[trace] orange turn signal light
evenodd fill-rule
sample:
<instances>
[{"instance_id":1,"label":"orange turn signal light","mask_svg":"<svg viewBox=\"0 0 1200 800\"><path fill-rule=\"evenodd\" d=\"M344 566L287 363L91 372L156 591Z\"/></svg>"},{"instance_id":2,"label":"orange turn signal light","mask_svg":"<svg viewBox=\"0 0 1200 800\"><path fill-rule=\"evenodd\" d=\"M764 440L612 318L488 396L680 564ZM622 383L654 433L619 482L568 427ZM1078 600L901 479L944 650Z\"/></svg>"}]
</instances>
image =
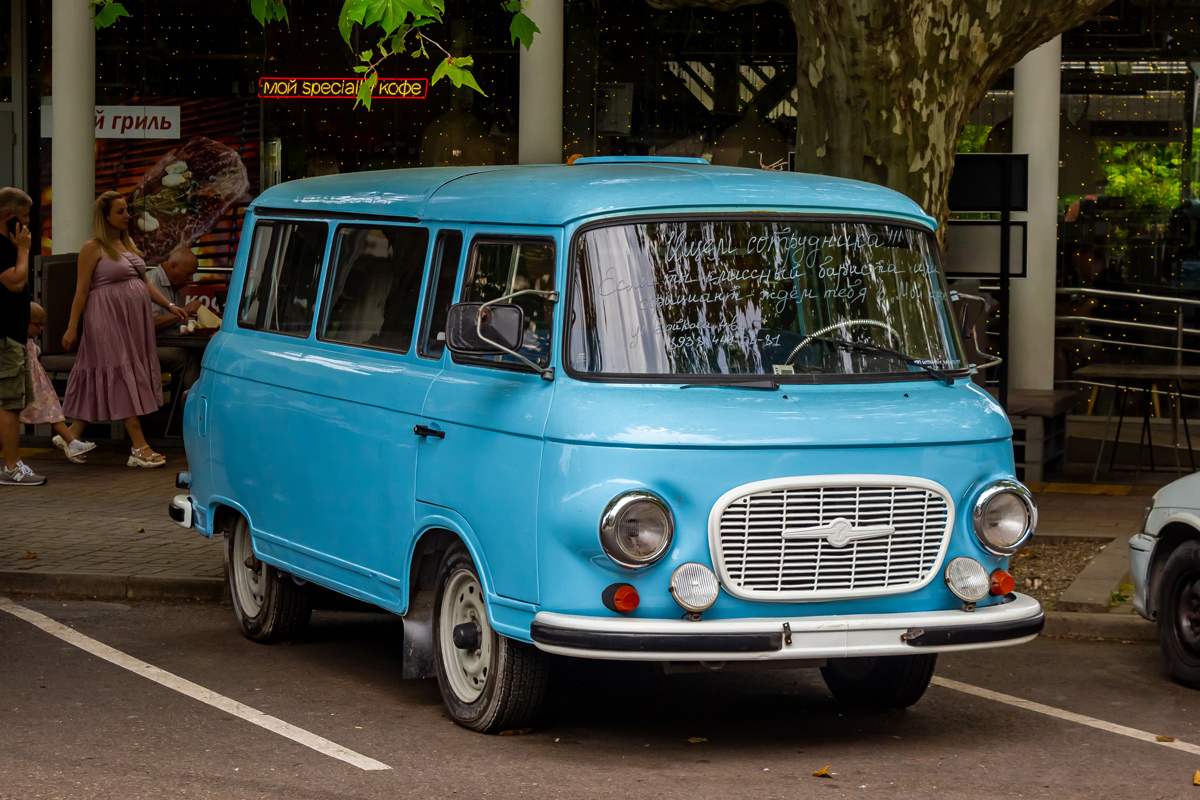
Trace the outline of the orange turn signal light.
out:
<instances>
[{"instance_id":1,"label":"orange turn signal light","mask_svg":"<svg viewBox=\"0 0 1200 800\"><path fill-rule=\"evenodd\" d=\"M990 594L997 596L1004 596L1014 591L1015 587L1015 580L1011 574L1004 570L1000 569L995 569L990 576Z\"/></svg>"},{"instance_id":2,"label":"orange turn signal light","mask_svg":"<svg viewBox=\"0 0 1200 800\"><path fill-rule=\"evenodd\" d=\"M605 589L602 594L602 601L605 607L617 613L629 613L635 610L639 606L640 598L637 591L631 584L612 584Z\"/></svg>"}]
</instances>

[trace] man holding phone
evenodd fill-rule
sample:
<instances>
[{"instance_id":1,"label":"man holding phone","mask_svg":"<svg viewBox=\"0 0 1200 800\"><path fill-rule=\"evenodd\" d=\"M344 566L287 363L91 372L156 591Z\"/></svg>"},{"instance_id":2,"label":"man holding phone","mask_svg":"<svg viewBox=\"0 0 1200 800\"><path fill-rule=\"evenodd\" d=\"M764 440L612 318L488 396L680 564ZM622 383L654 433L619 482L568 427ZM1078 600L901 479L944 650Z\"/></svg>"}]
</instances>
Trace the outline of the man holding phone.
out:
<instances>
[{"instance_id":1,"label":"man holding phone","mask_svg":"<svg viewBox=\"0 0 1200 800\"><path fill-rule=\"evenodd\" d=\"M44 484L47 479L35 473L19 459L19 415L26 405L33 400L33 388L26 346L30 316L31 291L29 267L32 236L29 226L29 214L33 201L25 192L12 187L0 188L0 447L3 451L3 463L0 467L0 485L35 486Z\"/></svg>"}]
</instances>

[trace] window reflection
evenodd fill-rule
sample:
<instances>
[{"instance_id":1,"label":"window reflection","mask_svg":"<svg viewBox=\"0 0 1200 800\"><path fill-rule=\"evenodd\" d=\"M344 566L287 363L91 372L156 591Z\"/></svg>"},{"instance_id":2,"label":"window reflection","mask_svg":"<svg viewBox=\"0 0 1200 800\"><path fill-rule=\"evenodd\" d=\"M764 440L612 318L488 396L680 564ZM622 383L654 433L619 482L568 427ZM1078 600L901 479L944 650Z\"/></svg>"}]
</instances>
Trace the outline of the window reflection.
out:
<instances>
[{"instance_id":1,"label":"window reflection","mask_svg":"<svg viewBox=\"0 0 1200 800\"><path fill-rule=\"evenodd\" d=\"M798 221L763 222L725 219L678 221L596 228L580 236L568 334L571 368L583 372L630 375L832 375L909 372L911 368L895 356L844 346L846 342L893 349L936 367L955 369L963 365L933 238L928 232L898 224Z\"/></svg>"}]
</instances>

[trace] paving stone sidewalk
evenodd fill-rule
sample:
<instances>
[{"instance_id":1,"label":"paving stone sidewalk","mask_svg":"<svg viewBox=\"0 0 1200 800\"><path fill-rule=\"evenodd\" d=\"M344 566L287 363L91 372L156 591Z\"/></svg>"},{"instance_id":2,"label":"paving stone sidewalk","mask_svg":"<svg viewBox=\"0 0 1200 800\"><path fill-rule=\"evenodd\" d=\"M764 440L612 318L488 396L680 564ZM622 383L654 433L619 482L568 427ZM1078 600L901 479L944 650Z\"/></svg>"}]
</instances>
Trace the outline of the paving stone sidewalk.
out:
<instances>
[{"instance_id":1,"label":"paving stone sidewalk","mask_svg":"<svg viewBox=\"0 0 1200 800\"><path fill-rule=\"evenodd\" d=\"M187 469L183 448L159 448L169 457L165 468L149 470L125 467L126 448L107 442L94 451L86 465L72 465L54 448L22 450L27 463L50 480L45 487L0 487L0 591L56 596L150 599L160 598L220 600L224 593L222 543L179 528L167 515L167 503L179 491L173 486L176 472ZM1154 627L1130 614L1130 608L1110 608L1109 598L1127 571L1127 539L1137 531L1155 486L1097 488L1081 484L1034 484L1039 514L1038 537L1109 539L1111 544L1083 571L1059 603L1077 613L1054 612L1048 617L1047 633L1090 636L1109 629L1115 638L1150 638Z\"/></svg>"},{"instance_id":2,"label":"paving stone sidewalk","mask_svg":"<svg viewBox=\"0 0 1200 800\"><path fill-rule=\"evenodd\" d=\"M127 448L118 443L102 443L83 466L69 463L57 449L22 449L22 457L31 468L49 479L44 487L0 487L0 591L110 596L123 594L128 597L151 596L220 598L224 570L220 543L180 528L167 515L168 502L179 491L173 486L176 472L188 469L182 448L159 448L168 458L167 466L153 470L126 467Z\"/></svg>"}]
</instances>

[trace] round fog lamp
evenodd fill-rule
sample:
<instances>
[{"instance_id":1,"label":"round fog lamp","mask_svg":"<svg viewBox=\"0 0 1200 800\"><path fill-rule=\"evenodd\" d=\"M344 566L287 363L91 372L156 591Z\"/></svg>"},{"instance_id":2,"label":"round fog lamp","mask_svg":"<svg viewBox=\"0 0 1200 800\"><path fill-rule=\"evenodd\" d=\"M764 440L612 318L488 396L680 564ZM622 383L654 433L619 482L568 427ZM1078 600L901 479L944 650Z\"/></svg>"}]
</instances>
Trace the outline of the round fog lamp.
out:
<instances>
[{"instance_id":1,"label":"round fog lamp","mask_svg":"<svg viewBox=\"0 0 1200 800\"><path fill-rule=\"evenodd\" d=\"M694 562L688 562L677 568L672 574L670 581L670 590L675 601L686 611L696 613L707 610L716 602L719 591L719 584L713 571L701 564Z\"/></svg>"},{"instance_id":2,"label":"round fog lamp","mask_svg":"<svg viewBox=\"0 0 1200 800\"><path fill-rule=\"evenodd\" d=\"M952 592L963 601L972 603L977 602L989 594L991 587L991 577L984 566L973 559L965 557L959 557L950 561L945 570L945 582Z\"/></svg>"},{"instance_id":3,"label":"round fog lamp","mask_svg":"<svg viewBox=\"0 0 1200 800\"><path fill-rule=\"evenodd\" d=\"M650 565L659 559L667 550L673 537L674 521L670 510L662 500L649 492L636 491L624 494L611 501L605 511L600 524L600 542L607 556L616 563L627 568L636 569Z\"/></svg>"},{"instance_id":4,"label":"round fog lamp","mask_svg":"<svg viewBox=\"0 0 1200 800\"><path fill-rule=\"evenodd\" d=\"M1001 481L987 488L977 500L973 515L974 529L979 540L988 551L996 555L1007 556L1016 552L1032 533L1036 524L1036 511L1030 494L1024 486L1014 481Z\"/></svg>"}]
</instances>

